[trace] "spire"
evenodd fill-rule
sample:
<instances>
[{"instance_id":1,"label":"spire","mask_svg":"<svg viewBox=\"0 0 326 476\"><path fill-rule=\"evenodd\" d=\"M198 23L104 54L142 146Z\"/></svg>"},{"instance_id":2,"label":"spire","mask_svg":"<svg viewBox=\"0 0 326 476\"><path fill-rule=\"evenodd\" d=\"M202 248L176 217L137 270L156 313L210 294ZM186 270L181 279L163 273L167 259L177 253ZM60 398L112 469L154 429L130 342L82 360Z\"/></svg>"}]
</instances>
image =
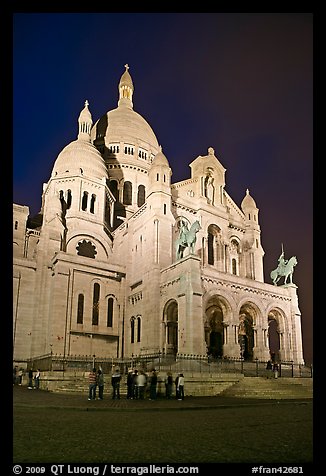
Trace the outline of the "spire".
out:
<instances>
[{"instance_id":1,"label":"spire","mask_svg":"<svg viewBox=\"0 0 326 476\"><path fill-rule=\"evenodd\" d=\"M129 70L129 65L125 63L125 70L121 77L119 84L119 97L118 106L125 106L131 108L133 108L132 96L133 96L134 88L133 84L132 79L128 70Z\"/></svg>"},{"instance_id":2,"label":"spire","mask_svg":"<svg viewBox=\"0 0 326 476\"><path fill-rule=\"evenodd\" d=\"M79 127L78 140L82 140L89 141L89 143L91 139L90 136L91 128L93 123L91 114L88 108L89 103L86 99L84 108L81 112L78 119Z\"/></svg>"}]
</instances>

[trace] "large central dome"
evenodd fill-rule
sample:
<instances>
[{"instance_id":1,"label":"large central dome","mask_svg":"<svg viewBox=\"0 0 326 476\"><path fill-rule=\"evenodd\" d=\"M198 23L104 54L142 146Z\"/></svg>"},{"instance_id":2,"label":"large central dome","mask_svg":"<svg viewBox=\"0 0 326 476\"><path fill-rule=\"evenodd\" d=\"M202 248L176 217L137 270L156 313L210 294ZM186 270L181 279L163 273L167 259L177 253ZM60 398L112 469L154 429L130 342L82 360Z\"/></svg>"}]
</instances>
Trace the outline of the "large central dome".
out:
<instances>
[{"instance_id":1,"label":"large central dome","mask_svg":"<svg viewBox=\"0 0 326 476\"><path fill-rule=\"evenodd\" d=\"M134 88L132 80L128 70L128 65L125 65L126 69L121 77L119 85L119 96L118 107L106 113L94 124L91 134L91 138L94 143L101 151L110 150L116 145L120 145L120 148L125 147L132 146L138 149L144 149L147 153L147 157L154 156L159 150L159 145L156 136L148 122L139 114L133 110L133 104L132 99Z\"/></svg>"},{"instance_id":2,"label":"large central dome","mask_svg":"<svg viewBox=\"0 0 326 476\"><path fill-rule=\"evenodd\" d=\"M108 112L97 121L93 127L92 134L92 139L104 139L105 145L108 147L110 143L123 142L132 145L138 145L147 149L155 154L159 151L159 145L157 139L151 127L143 117L132 109L125 106L119 106L119 107Z\"/></svg>"}]
</instances>

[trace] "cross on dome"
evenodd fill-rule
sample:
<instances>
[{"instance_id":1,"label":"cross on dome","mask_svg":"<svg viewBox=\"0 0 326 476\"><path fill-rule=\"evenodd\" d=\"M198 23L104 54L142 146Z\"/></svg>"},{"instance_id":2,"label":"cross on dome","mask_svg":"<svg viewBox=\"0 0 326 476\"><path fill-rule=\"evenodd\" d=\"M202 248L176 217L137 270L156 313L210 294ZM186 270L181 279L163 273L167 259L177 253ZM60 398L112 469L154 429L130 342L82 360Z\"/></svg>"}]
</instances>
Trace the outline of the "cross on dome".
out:
<instances>
[{"instance_id":1,"label":"cross on dome","mask_svg":"<svg viewBox=\"0 0 326 476\"><path fill-rule=\"evenodd\" d=\"M84 105L87 107L89 104L88 100L86 100Z\"/></svg>"},{"instance_id":2,"label":"cross on dome","mask_svg":"<svg viewBox=\"0 0 326 476\"><path fill-rule=\"evenodd\" d=\"M127 64L123 65L125 66L127 72L129 69L129 65Z\"/></svg>"}]
</instances>

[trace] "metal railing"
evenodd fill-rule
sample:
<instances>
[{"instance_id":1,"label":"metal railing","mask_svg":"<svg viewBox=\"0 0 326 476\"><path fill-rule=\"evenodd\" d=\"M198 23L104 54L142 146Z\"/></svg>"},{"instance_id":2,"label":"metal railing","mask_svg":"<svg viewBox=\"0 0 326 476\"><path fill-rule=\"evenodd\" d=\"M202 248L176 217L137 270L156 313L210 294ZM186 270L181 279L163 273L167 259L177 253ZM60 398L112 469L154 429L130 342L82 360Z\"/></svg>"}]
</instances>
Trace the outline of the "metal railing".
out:
<instances>
[{"instance_id":1,"label":"metal railing","mask_svg":"<svg viewBox=\"0 0 326 476\"><path fill-rule=\"evenodd\" d=\"M146 372L155 369L160 372L165 372L170 371L174 373L185 372L189 375L201 373L212 374L235 373L243 374L245 376L266 376L266 361L223 358L217 359L209 358L204 355L178 354L174 356L165 355L159 352L154 354L132 355L131 357L119 358L110 358L98 357L95 355L73 355L67 356L51 353L36 357L27 360L27 368L38 369L42 371L82 371L86 372L95 367L101 367L104 373L111 373L113 368L119 367L121 373L126 374L129 369L141 369ZM278 362L278 377L300 377L313 378L313 369L312 365L302 365L291 362Z\"/></svg>"}]
</instances>

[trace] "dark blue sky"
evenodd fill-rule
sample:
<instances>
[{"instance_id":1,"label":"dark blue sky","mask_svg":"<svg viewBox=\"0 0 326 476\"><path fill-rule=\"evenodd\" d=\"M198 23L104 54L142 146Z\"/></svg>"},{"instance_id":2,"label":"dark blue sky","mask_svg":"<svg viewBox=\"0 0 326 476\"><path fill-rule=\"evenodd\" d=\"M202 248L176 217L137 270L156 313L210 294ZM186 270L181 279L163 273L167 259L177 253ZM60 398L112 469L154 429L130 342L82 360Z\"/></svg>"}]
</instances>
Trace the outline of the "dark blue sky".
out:
<instances>
[{"instance_id":1,"label":"dark blue sky","mask_svg":"<svg viewBox=\"0 0 326 476\"><path fill-rule=\"evenodd\" d=\"M173 170L172 182L190 177L189 163L199 155L205 155L210 145L226 170L226 190L239 206L248 187L260 211L259 216L265 253L265 280L270 283L269 272L276 268L282 242L286 259L296 254L298 261L292 280L298 285L299 304L302 314L304 354L307 363L312 363L312 284L313 146L313 13L15 13L13 19L13 198L15 203L30 206L31 214L37 213L41 205L42 184L48 181L55 159L64 146L77 138L77 118L87 98L94 123L101 115L117 106L119 82L125 63L129 64L135 90L133 99L134 107L151 125Z\"/></svg>"}]
</instances>

